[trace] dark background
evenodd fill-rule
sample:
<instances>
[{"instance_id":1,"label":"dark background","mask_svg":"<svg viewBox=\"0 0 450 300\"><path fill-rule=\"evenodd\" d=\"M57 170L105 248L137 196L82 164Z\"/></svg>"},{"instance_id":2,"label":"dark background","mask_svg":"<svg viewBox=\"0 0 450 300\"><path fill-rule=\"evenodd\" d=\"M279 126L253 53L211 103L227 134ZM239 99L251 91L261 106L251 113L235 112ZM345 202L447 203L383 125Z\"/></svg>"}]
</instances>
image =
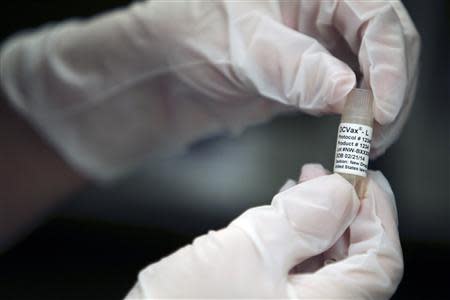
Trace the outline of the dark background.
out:
<instances>
[{"instance_id":1,"label":"dark background","mask_svg":"<svg viewBox=\"0 0 450 300\"><path fill-rule=\"evenodd\" d=\"M31 234L7 252L0 256L0 298L5 299L81 299L121 299L134 283L139 270L187 243L195 236L224 226L247 208L268 203L273 195L288 177L296 178L301 165L308 162L319 162L331 169L338 117L315 118L300 114L295 116L281 117L268 124L248 129L241 137L218 136L194 144L189 152L179 157L157 162L149 162L139 170L109 186L101 187L90 187L71 197ZM372 163L372 168L382 170L390 182L396 195L400 222L400 232L405 258L405 275L394 299L450 299L446 272L450 266L450 148L449 65L448 61L449 21L449 1L404 1L422 37L421 73L415 105L400 140L382 157ZM19 30L70 17L86 17L124 4L128 1L47 1L16 1L0 6L0 35L2 39Z\"/></svg>"}]
</instances>

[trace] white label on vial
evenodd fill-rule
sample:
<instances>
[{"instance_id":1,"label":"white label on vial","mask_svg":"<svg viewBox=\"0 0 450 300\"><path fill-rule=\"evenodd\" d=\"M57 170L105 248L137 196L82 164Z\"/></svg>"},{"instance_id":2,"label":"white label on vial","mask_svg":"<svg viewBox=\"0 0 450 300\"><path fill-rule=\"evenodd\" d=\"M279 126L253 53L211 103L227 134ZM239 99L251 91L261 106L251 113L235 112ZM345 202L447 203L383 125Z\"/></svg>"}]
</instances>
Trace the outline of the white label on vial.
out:
<instances>
[{"instance_id":1,"label":"white label on vial","mask_svg":"<svg viewBox=\"0 0 450 300\"><path fill-rule=\"evenodd\" d=\"M334 172L350 174L366 177L366 174L368 167L370 147L372 136L372 128L368 126L354 123L342 123L339 125L336 149L336 154L334 166Z\"/></svg>"}]
</instances>

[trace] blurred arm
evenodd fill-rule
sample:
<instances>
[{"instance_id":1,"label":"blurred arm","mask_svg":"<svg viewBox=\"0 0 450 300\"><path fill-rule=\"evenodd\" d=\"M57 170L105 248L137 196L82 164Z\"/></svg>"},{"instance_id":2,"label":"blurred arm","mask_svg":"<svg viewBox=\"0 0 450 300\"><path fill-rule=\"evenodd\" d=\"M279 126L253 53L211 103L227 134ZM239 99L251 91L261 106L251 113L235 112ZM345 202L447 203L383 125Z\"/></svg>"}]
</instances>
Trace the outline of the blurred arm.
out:
<instances>
[{"instance_id":1,"label":"blurred arm","mask_svg":"<svg viewBox=\"0 0 450 300\"><path fill-rule=\"evenodd\" d=\"M1 141L0 156L0 251L27 229L31 227L36 220L67 195L83 186L87 180L70 168L60 156L35 132L33 128L10 107L4 94L0 90L0 137Z\"/></svg>"}]
</instances>

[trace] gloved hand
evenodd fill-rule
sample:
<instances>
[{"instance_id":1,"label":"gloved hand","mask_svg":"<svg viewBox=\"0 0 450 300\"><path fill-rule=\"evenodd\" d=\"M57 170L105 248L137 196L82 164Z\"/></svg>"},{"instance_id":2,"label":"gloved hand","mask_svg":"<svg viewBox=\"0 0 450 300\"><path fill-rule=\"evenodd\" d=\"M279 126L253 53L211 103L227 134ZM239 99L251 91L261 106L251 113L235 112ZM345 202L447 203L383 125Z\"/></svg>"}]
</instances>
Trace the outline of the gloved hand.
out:
<instances>
[{"instance_id":1,"label":"gloved hand","mask_svg":"<svg viewBox=\"0 0 450 300\"><path fill-rule=\"evenodd\" d=\"M117 175L146 156L178 149L195 139L220 130L240 131L246 125L264 120L282 111L297 109L315 115L341 112L346 96L356 83L355 71L362 72L362 87L372 88L375 98L374 107L375 117L380 125L375 130L372 155L379 155L394 141L406 119L413 98L420 43L418 34L401 2L333 1L262 1L258 2L218 1L147 1L85 21L72 21L16 36L4 45L0 54L1 84L14 106L34 123L75 167L94 177L101 178Z\"/></svg>"},{"instance_id":2,"label":"gloved hand","mask_svg":"<svg viewBox=\"0 0 450 300\"><path fill-rule=\"evenodd\" d=\"M270 206L262 206L248 210L224 229L199 237L191 244L141 271L137 283L126 299L157 298L254 298L345 299L387 299L393 294L402 276L403 265L402 254L398 236L395 200L388 183L380 172L370 172L366 197L360 201L351 185L339 175L325 175L325 171L320 165L306 165L303 169L299 185L288 183L284 190L275 196Z\"/></svg>"}]
</instances>

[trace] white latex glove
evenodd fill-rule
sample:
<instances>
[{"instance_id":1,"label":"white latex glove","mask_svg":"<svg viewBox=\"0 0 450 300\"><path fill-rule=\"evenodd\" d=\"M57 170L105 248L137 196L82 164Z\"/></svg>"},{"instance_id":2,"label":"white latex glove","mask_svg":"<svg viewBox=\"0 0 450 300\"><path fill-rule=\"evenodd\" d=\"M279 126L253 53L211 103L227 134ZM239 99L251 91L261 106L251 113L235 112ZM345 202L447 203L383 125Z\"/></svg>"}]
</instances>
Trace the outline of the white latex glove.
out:
<instances>
[{"instance_id":1,"label":"white latex glove","mask_svg":"<svg viewBox=\"0 0 450 300\"><path fill-rule=\"evenodd\" d=\"M1 51L1 85L16 108L34 123L76 168L91 176L104 179L119 174L148 155L176 151L195 139L222 130L240 131L245 125L265 120L290 106L311 114L337 113L341 111L347 94L356 84L355 74L346 62L358 73L358 61L363 75L362 87L371 87L375 96L374 108L376 120L383 126L375 130L373 154L378 156L394 141L406 119L413 98L420 42L417 32L401 2L363 1L241 1L147 1L85 21L72 21L21 34L6 42Z\"/></svg>"},{"instance_id":2,"label":"white latex glove","mask_svg":"<svg viewBox=\"0 0 450 300\"><path fill-rule=\"evenodd\" d=\"M402 276L403 263L397 228L397 221L394 197L388 183L380 172L370 172L367 195L360 203L351 185L339 175L324 175L325 171L320 165L308 165L303 168L301 180L310 179L297 185L287 184L286 189L275 196L270 206L262 206L248 210L224 229L211 232L194 240L191 244L141 271L137 283L126 299L159 298L282 298L319 299L388 299L394 292Z\"/></svg>"}]
</instances>

